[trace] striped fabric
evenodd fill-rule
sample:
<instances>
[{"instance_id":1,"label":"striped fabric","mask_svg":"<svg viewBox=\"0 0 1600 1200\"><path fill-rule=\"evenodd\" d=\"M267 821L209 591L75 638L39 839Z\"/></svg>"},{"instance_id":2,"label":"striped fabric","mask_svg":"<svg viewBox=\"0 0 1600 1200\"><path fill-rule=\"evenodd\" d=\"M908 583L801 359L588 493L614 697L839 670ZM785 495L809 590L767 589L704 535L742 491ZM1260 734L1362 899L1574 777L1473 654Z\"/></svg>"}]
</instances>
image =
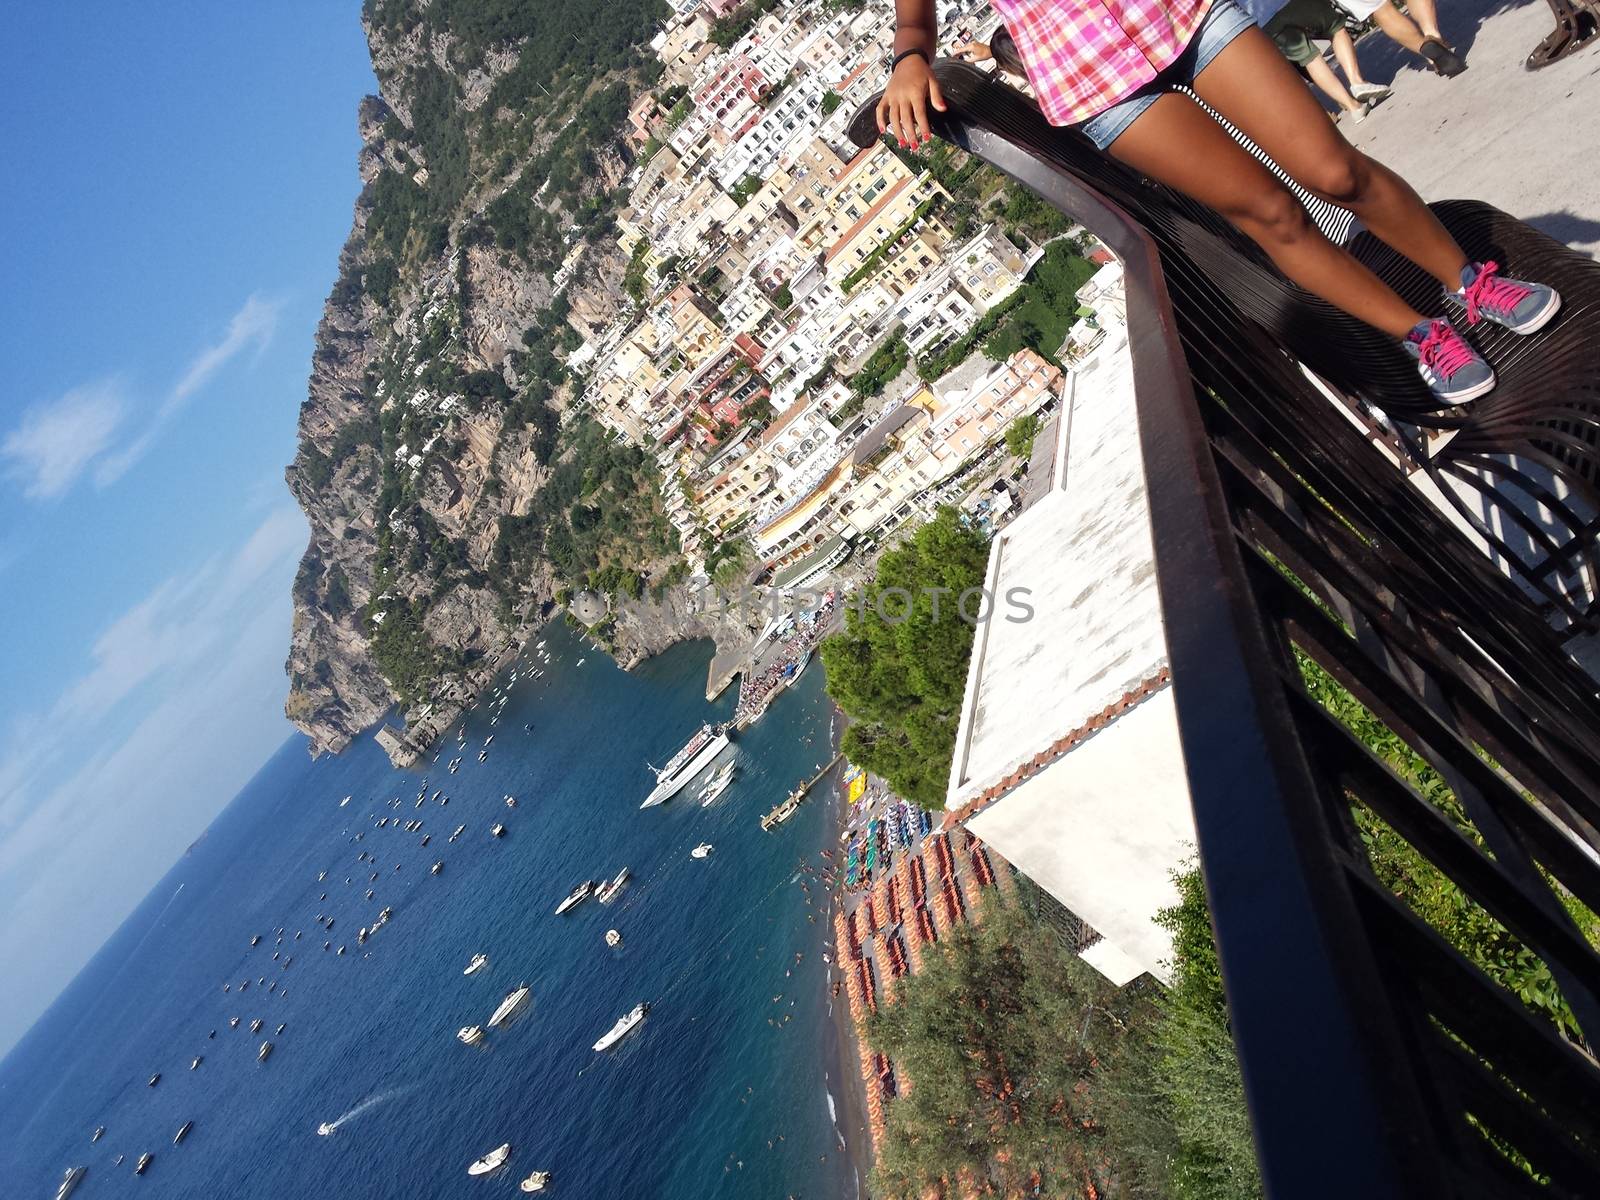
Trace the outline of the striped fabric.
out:
<instances>
[{"instance_id":1,"label":"striped fabric","mask_svg":"<svg viewBox=\"0 0 1600 1200\"><path fill-rule=\"evenodd\" d=\"M1208 10L1212 0L990 0L1015 40L1042 112L1053 125L1071 125L1092 118L1152 80L1182 54Z\"/></svg>"}]
</instances>

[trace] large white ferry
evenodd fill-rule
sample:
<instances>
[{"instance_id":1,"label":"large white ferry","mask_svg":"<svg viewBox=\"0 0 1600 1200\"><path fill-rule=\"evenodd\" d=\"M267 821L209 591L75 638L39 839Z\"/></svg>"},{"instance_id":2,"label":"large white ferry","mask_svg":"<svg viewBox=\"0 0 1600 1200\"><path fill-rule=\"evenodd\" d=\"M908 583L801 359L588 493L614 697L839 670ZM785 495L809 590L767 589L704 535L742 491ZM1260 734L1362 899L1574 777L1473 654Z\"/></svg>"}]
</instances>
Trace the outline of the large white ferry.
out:
<instances>
[{"instance_id":1,"label":"large white ferry","mask_svg":"<svg viewBox=\"0 0 1600 1200\"><path fill-rule=\"evenodd\" d=\"M722 752L729 742L728 726L704 724L663 768L655 770L657 784L640 806L646 808L663 803L674 795Z\"/></svg>"}]
</instances>

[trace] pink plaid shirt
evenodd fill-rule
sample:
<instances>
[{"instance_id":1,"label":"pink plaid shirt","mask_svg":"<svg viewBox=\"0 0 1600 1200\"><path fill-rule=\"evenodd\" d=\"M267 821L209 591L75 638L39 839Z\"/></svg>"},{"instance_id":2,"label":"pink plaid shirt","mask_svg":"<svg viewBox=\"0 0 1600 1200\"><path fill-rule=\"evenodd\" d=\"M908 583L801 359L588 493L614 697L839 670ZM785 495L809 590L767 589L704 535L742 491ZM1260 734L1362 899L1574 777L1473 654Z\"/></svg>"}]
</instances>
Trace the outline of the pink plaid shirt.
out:
<instances>
[{"instance_id":1,"label":"pink plaid shirt","mask_svg":"<svg viewBox=\"0 0 1600 1200\"><path fill-rule=\"evenodd\" d=\"M1015 41L1044 116L1054 125L1073 125L1097 115L1155 78L1182 54L1201 23L1213 0L991 0Z\"/></svg>"}]
</instances>

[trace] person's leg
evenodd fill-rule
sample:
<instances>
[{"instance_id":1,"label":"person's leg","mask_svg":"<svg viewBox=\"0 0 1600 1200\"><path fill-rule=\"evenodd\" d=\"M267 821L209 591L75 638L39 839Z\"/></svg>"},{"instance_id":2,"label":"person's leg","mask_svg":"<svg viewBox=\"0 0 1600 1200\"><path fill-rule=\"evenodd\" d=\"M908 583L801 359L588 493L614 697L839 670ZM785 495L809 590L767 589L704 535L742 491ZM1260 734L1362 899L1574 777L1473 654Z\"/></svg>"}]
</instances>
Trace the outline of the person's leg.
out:
<instances>
[{"instance_id":1,"label":"person's leg","mask_svg":"<svg viewBox=\"0 0 1600 1200\"><path fill-rule=\"evenodd\" d=\"M1425 37L1415 22L1401 12L1391 3L1385 3L1374 12L1372 18L1377 27L1392 40L1414 53L1420 54Z\"/></svg>"},{"instance_id":2,"label":"person's leg","mask_svg":"<svg viewBox=\"0 0 1600 1200\"><path fill-rule=\"evenodd\" d=\"M1391 90L1383 85L1368 83L1362 74L1353 39L1347 27L1341 25L1331 38L1332 49L1349 82L1348 90L1355 99L1362 101L1376 101L1387 97Z\"/></svg>"},{"instance_id":3,"label":"person's leg","mask_svg":"<svg viewBox=\"0 0 1600 1200\"><path fill-rule=\"evenodd\" d=\"M1345 86L1324 59L1316 57L1305 64L1305 69L1312 82L1342 109L1347 112L1365 112L1365 105L1358 101Z\"/></svg>"},{"instance_id":4,"label":"person's leg","mask_svg":"<svg viewBox=\"0 0 1600 1200\"><path fill-rule=\"evenodd\" d=\"M1423 318L1383 282L1318 230L1297 198L1190 98L1167 93L1147 109L1108 148L1111 156L1215 209L1261 246L1285 275L1337 307L1398 338L1404 338ZM1271 59L1293 83L1304 107L1309 108L1324 131L1333 132L1330 123L1264 34L1254 31Z\"/></svg>"},{"instance_id":5,"label":"person's leg","mask_svg":"<svg viewBox=\"0 0 1600 1200\"><path fill-rule=\"evenodd\" d=\"M1300 184L1325 199L1351 209L1371 232L1435 276L1448 292L1457 289L1468 258L1412 188L1390 170L1359 152L1340 136L1267 37L1256 28L1247 28L1231 41L1196 78L1194 86L1199 96L1245 133Z\"/></svg>"},{"instance_id":6,"label":"person's leg","mask_svg":"<svg viewBox=\"0 0 1600 1200\"><path fill-rule=\"evenodd\" d=\"M1419 26L1424 37L1444 41L1438 22L1435 0L1406 0L1407 8L1418 27Z\"/></svg>"}]
</instances>

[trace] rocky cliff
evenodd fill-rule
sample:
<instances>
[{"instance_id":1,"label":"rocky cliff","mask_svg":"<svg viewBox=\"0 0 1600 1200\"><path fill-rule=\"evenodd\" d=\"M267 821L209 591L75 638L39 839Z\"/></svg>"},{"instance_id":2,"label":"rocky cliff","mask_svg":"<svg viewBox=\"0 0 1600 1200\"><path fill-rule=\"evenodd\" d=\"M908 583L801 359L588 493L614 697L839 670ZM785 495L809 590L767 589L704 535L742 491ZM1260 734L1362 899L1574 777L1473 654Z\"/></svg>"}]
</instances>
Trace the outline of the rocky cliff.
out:
<instances>
[{"instance_id":1,"label":"rocky cliff","mask_svg":"<svg viewBox=\"0 0 1600 1200\"><path fill-rule=\"evenodd\" d=\"M600 584L655 592L660 616L614 620L598 632L629 663L683 636L736 633L667 596L677 555L644 454L612 443L573 406L579 384L563 366L565 356L628 301L620 285L627 263L609 233L625 162L617 129L632 97L650 78L635 42L652 31L661 0L508 0L485 6L462 0L366 0L363 19L381 92L359 105L361 195L318 333L288 486L308 517L312 535L295 583L286 714L311 738L313 753L339 750L391 708L468 702L481 674L547 614L562 588Z\"/></svg>"}]
</instances>

